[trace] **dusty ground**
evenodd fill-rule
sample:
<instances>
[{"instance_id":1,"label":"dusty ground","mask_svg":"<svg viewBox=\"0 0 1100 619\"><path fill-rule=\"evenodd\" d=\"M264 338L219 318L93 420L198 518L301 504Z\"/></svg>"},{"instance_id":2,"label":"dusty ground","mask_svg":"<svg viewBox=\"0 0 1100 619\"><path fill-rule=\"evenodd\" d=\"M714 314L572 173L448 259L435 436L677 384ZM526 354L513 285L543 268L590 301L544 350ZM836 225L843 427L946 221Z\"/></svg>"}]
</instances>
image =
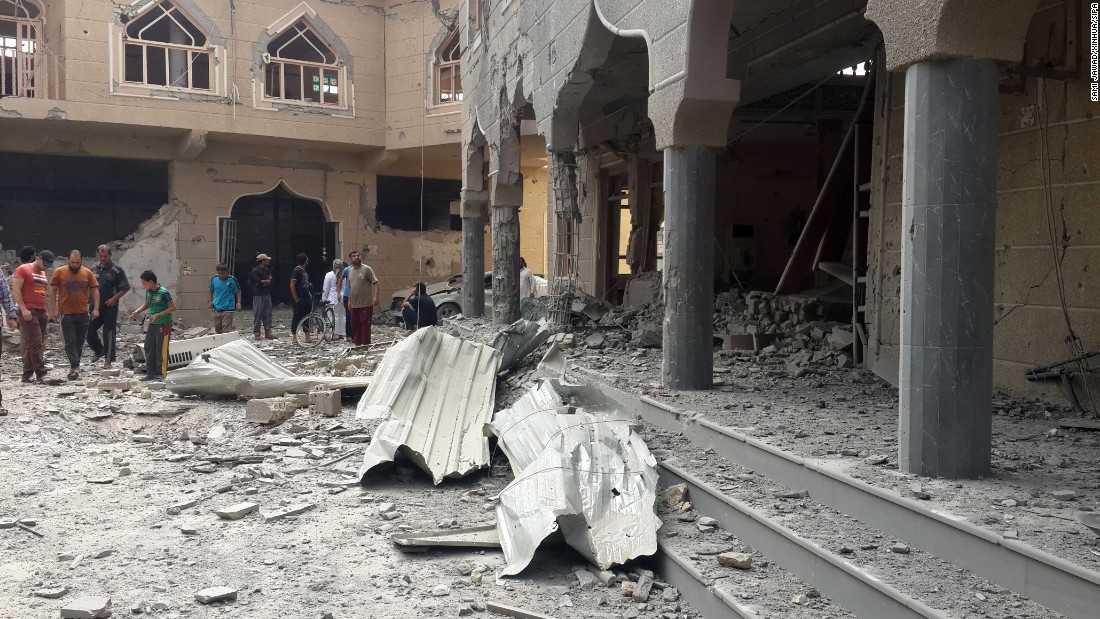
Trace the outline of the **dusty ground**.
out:
<instances>
[{"instance_id":1,"label":"dusty ground","mask_svg":"<svg viewBox=\"0 0 1100 619\"><path fill-rule=\"evenodd\" d=\"M33 519L40 538L21 528L0 529L0 616L13 619L57 618L60 607L83 595L111 597L117 618L140 611L157 617L350 618L388 616L451 617L470 612L484 616L484 603L493 600L563 617L693 617L674 591L655 590L650 603L639 606L612 589L581 590L573 571L584 561L568 548L544 550L519 578L496 579L504 558L499 551L450 550L404 555L388 539L392 532L471 526L495 522L487 501L511 480L502 456L492 470L436 486L420 471L398 466L360 486L339 468L356 468L363 444L349 437L371 433L372 425L354 421L355 398L346 399L339 419L311 418L303 409L291 420L271 429L244 421L244 402L182 399L157 390L149 400L127 392L114 397L72 382L57 387L18 384L18 357L7 346L0 365L8 417L0 419L0 476L8 482L0 494L0 519ZM265 524L257 512L237 521L221 520L211 510L246 501L259 503L261 513L308 502L315 507L301 515ZM285 338L261 347L290 367L325 365L344 350L337 344L314 352L289 351ZM237 602L201 606L193 594L208 586L227 586L240 591ZM59 600L40 597L34 593L56 586L69 589ZM195 498L201 502L172 516L168 507ZM394 503L399 516L389 521L380 514L386 503ZM247 463L203 461L209 456L244 458ZM54 362L63 359L54 337L49 355ZM396 332L377 329L376 340L388 340ZM333 466L324 465L354 451L354 456ZM137 342L141 335L126 331L126 342ZM98 371L87 368L85 379L96 380Z\"/></svg>"},{"instance_id":2,"label":"dusty ground","mask_svg":"<svg viewBox=\"0 0 1100 619\"><path fill-rule=\"evenodd\" d=\"M6 552L0 564L0 616L18 618L57 617L59 608L82 595L110 596L119 617L137 610L163 617L298 617L451 616L483 613L484 602L494 600L561 617L695 617L674 589L658 586L648 604L637 605L610 589L581 590L573 573L582 560L568 548L546 548L519 578L496 578L504 559L499 551L447 550L405 555L390 542L392 532L492 524L491 498L511 480L506 460L500 455L491 470L437 486L418 470L398 466L360 486L352 473L373 424L354 420L355 397L346 398L339 419L310 417L303 409L290 421L271 428L245 422L243 402L176 398L167 392L108 394L72 382L59 386L18 385L18 357L6 346L0 365L9 417L0 419L0 475L10 482L0 494L0 519L33 519L40 538L21 528L0 529ZM781 355L719 355L716 362L717 389L703 393L667 393L656 387L661 351L632 347L622 329L600 329L607 346L597 351L581 345L572 353L575 364L597 369L625 389L633 388L805 456L812 456L871 483L907 492L913 480L896 470L896 391L859 370L816 367L796 378L784 370ZM1021 540L1095 570L1100 568L1097 538L1072 520L1075 511L1097 505L1097 438L1081 431L1048 432L1065 412L1060 406L999 397L995 426L995 477L981 482L923 481L929 504L1000 532L1015 530ZM897 540L859 525L807 499L777 499L779 487L712 454L650 428L644 437L658 457L672 457L700 476L832 551L843 551L860 567L955 617L1050 617L1056 615L913 548L908 555L890 551ZM850 617L844 610L725 531L698 528L700 514L661 508L663 538L711 580L765 617ZM291 350L285 339L260 344L274 359L302 373L338 371L346 348L335 343L313 351ZM238 521L221 520L210 510L245 501L258 502L262 513L309 502L314 508L295 517L265 524L256 512ZM533 360L498 386L498 409L529 388ZM222 605L198 605L193 593L212 585L239 589L239 600ZM716 555L727 550L754 554L750 571L718 566ZM447 328L481 341L489 339L494 330L480 321L457 321ZM58 586L69 589L61 599L40 598L34 592ZM1076 489L1072 502L1052 499L1051 489ZM382 349L354 362L369 372ZM401 334L379 327L375 341L390 342ZM888 455L887 465L870 466L863 459L872 454ZM194 498L201 502L172 515L168 507ZM62 359L54 336L51 359ZM384 518L390 502L400 516ZM141 335L127 331L125 340L136 343ZM577 333L578 344L596 329Z\"/></svg>"}]
</instances>

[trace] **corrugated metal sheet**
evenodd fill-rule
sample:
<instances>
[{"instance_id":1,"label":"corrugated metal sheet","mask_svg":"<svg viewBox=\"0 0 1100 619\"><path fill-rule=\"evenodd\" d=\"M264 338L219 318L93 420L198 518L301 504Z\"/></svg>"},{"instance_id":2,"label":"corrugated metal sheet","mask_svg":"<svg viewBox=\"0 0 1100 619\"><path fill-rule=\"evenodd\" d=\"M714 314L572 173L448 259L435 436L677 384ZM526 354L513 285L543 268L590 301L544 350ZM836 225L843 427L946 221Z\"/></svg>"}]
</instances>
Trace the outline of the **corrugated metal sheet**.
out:
<instances>
[{"instance_id":1,"label":"corrugated metal sheet","mask_svg":"<svg viewBox=\"0 0 1100 619\"><path fill-rule=\"evenodd\" d=\"M393 460L398 450L431 475L437 485L446 477L460 477L489 464L489 457L486 427L492 416L495 399L496 375L500 366L501 354L490 347L456 338L429 327L419 330L387 351L374 376L374 382L360 400L356 415L358 419L379 418L385 419L374 434L359 471L360 478L380 464Z\"/></svg>"},{"instance_id":2,"label":"corrugated metal sheet","mask_svg":"<svg viewBox=\"0 0 1100 619\"><path fill-rule=\"evenodd\" d=\"M525 358L545 342L550 336L550 332L546 330L544 321L536 322L520 319L498 332L490 346L502 352L503 357L501 365L501 371L508 371L515 367Z\"/></svg>"},{"instance_id":3,"label":"corrugated metal sheet","mask_svg":"<svg viewBox=\"0 0 1100 619\"><path fill-rule=\"evenodd\" d=\"M656 531L662 525L654 510L658 475L655 458L618 405L593 388L567 385L554 381L541 381L512 407L497 413L491 425L511 463L516 479L501 492L497 509L498 529L507 564L502 574L517 575L529 564L542 540L560 527L567 543L603 570L639 556L654 554L657 549Z\"/></svg>"},{"instance_id":4,"label":"corrugated metal sheet","mask_svg":"<svg viewBox=\"0 0 1100 619\"><path fill-rule=\"evenodd\" d=\"M235 397L240 396L252 398L276 397L289 393L305 393L316 387L322 386L332 389L365 388L371 383L370 377L338 377L298 376L278 364L246 340L240 339L200 353L185 367L171 371L166 375L165 388L180 396L194 395L217 397Z\"/></svg>"}]
</instances>

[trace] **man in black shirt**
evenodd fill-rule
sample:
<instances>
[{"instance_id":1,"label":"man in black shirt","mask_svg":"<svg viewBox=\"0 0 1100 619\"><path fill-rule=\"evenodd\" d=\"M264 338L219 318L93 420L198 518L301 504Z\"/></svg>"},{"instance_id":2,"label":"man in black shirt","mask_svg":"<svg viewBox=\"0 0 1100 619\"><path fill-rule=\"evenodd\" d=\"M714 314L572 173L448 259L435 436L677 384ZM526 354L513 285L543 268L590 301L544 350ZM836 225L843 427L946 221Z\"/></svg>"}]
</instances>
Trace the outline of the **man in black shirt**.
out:
<instances>
[{"instance_id":1,"label":"man in black shirt","mask_svg":"<svg viewBox=\"0 0 1100 619\"><path fill-rule=\"evenodd\" d=\"M309 261L307 254L301 253L296 258L296 266L292 273L290 284L291 295L294 302L291 329L292 344L298 345L297 334L297 329L300 323L312 310L312 289L307 269ZM307 331L305 335L306 343L312 343L312 335Z\"/></svg>"},{"instance_id":2,"label":"man in black shirt","mask_svg":"<svg viewBox=\"0 0 1100 619\"><path fill-rule=\"evenodd\" d=\"M99 263L92 269L99 283L99 295L100 303L98 314L88 326L87 342L93 353L92 364L103 358L108 369L116 358L118 302L129 292L130 288L127 277L123 269L112 261L112 249L106 244L99 246L97 251ZM98 330L103 329L103 339L101 342Z\"/></svg>"},{"instance_id":3,"label":"man in black shirt","mask_svg":"<svg viewBox=\"0 0 1100 619\"><path fill-rule=\"evenodd\" d=\"M264 329L266 339L275 339L272 323L272 302L270 288L272 281L270 266L271 257L261 252L257 257L258 265L252 269L249 275L249 280L253 288L252 308L254 316L254 336L256 340L261 340L261 325Z\"/></svg>"},{"instance_id":4,"label":"man in black shirt","mask_svg":"<svg viewBox=\"0 0 1100 619\"><path fill-rule=\"evenodd\" d=\"M420 327L435 326L438 319L436 306L434 300L427 294L426 287L423 283L418 283L402 304L402 314L406 330L414 331Z\"/></svg>"}]
</instances>

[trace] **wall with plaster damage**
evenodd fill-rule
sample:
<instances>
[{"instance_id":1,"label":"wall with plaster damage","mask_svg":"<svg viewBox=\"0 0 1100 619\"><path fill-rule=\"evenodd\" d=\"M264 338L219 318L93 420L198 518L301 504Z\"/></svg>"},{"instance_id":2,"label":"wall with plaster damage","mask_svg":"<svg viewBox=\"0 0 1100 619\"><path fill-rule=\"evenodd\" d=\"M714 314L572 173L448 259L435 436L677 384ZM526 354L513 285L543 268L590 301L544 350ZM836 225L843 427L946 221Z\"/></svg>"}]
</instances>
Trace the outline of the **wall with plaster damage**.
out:
<instances>
[{"instance_id":1,"label":"wall with plaster damage","mask_svg":"<svg viewBox=\"0 0 1100 619\"><path fill-rule=\"evenodd\" d=\"M524 168L524 203L519 212L520 224L520 254L527 262L529 268L536 273L548 273L547 258L547 214L549 206L548 184L546 168Z\"/></svg>"},{"instance_id":2,"label":"wall with plaster damage","mask_svg":"<svg viewBox=\"0 0 1100 619\"><path fill-rule=\"evenodd\" d=\"M1024 380L1025 368L1064 360L1071 355L1065 340L1068 332L1056 281L1056 262L1064 275L1066 312L1085 350L1100 349L1100 217L1095 197L1100 187L1100 122L1089 99L1087 73L1083 65L1080 79L1069 81L1016 76L1002 82L999 122L998 184L994 353L995 386L1027 393L1057 394L1057 383L1032 383ZM870 243L870 315L871 352L896 360L899 342L899 316L904 75L898 74L880 82L876 120L875 163L879 170L874 180ZM1064 48L1063 41L1048 42L1051 15L1040 9L1030 27L1028 49L1033 61L1042 50ZM1055 252L1051 248L1048 201L1050 205ZM1043 163L1049 162L1049 180L1044 182Z\"/></svg>"}]
</instances>

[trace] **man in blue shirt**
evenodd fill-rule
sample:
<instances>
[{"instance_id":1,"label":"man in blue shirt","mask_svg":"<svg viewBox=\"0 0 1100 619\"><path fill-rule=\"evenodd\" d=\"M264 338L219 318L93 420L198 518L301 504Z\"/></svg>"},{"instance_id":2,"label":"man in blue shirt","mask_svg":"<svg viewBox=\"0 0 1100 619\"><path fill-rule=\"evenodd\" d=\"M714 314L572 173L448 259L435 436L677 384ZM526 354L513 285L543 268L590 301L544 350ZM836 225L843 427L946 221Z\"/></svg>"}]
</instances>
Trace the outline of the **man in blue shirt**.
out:
<instances>
[{"instance_id":1,"label":"man in blue shirt","mask_svg":"<svg viewBox=\"0 0 1100 619\"><path fill-rule=\"evenodd\" d=\"M210 295L209 307L213 310L213 317L215 332L219 334L235 330L233 324L235 312L241 310L241 289L236 279L229 274L228 266L223 263L216 266L217 275L211 278L209 289Z\"/></svg>"}]
</instances>

